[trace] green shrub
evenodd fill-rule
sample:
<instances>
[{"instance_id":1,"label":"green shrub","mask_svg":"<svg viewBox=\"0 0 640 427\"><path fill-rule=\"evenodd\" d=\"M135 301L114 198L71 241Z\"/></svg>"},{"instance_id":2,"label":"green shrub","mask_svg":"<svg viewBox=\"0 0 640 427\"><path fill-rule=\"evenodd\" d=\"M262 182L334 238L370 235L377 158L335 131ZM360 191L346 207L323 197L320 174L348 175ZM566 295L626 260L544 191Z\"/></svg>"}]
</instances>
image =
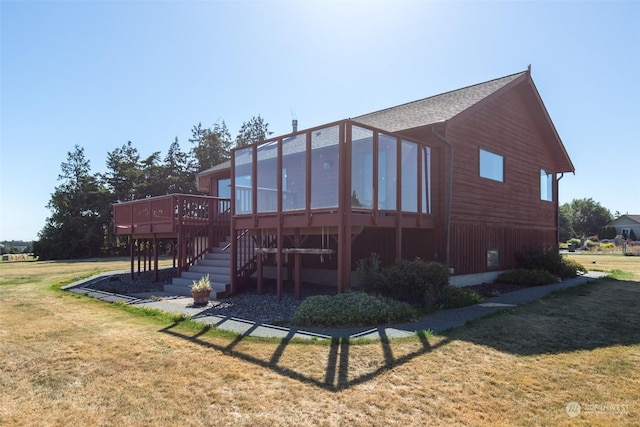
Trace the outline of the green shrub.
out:
<instances>
[{"instance_id":1,"label":"green shrub","mask_svg":"<svg viewBox=\"0 0 640 427\"><path fill-rule=\"evenodd\" d=\"M583 274L587 273L587 269L581 264L573 260L569 259L563 258L563 260L558 276L563 279L577 277L578 273Z\"/></svg>"},{"instance_id":2,"label":"green shrub","mask_svg":"<svg viewBox=\"0 0 640 427\"><path fill-rule=\"evenodd\" d=\"M593 248L601 246L599 242L590 240L586 240L585 243L586 247L590 249Z\"/></svg>"},{"instance_id":3,"label":"green shrub","mask_svg":"<svg viewBox=\"0 0 640 427\"><path fill-rule=\"evenodd\" d=\"M550 247L543 248L541 247L528 247L516 253L516 259L519 267L523 269L535 269L544 270L553 273L558 269L562 262L562 257L557 249Z\"/></svg>"},{"instance_id":4,"label":"green shrub","mask_svg":"<svg viewBox=\"0 0 640 427\"><path fill-rule=\"evenodd\" d=\"M557 249L549 247L545 248L537 247L530 247L518 252L516 255L518 266L523 269L534 270L544 270L563 279L576 277L578 271L586 272L586 269L578 263L564 259ZM595 243L587 240L587 244L593 244Z\"/></svg>"},{"instance_id":5,"label":"green shrub","mask_svg":"<svg viewBox=\"0 0 640 427\"><path fill-rule=\"evenodd\" d=\"M371 253L370 257L358 260L357 263L356 274L359 281L360 288L366 292L376 294L383 294L385 286L384 281L384 276L381 269L381 261L379 255L376 253Z\"/></svg>"},{"instance_id":6,"label":"green shrub","mask_svg":"<svg viewBox=\"0 0 640 427\"><path fill-rule=\"evenodd\" d=\"M576 246L580 246L581 244L581 240L577 238L573 238L569 240L568 243Z\"/></svg>"},{"instance_id":7,"label":"green shrub","mask_svg":"<svg viewBox=\"0 0 640 427\"><path fill-rule=\"evenodd\" d=\"M551 284L557 282L556 276L546 270L536 269L516 269L518 270L513 270L502 273L497 277L496 282L499 283L504 283L525 286L538 286Z\"/></svg>"},{"instance_id":8,"label":"green shrub","mask_svg":"<svg viewBox=\"0 0 640 427\"><path fill-rule=\"evenodd\" d=\"M411 320L416 317L416 312L409 305L370 295L364 292L347 292L333 296L322 295L314 296L305 299L295 312L293 320L293 325L306 326L334 327L385 324L401 321Z\"/></svg>"},{"instance_id":9,"label":"green shrub","mask_svg":"<svg viewBox=\"0 0 640 427\"><path fill-rule=\"evenodd\" d=\"M418 311L414 307L407 303L392 299L392 298L382 296L378 297L390 307L391 313L390 323L395 323L407 321L413 321L417 320L418 316Z\"/></svg>"},{"instance_id":10,"label":"green shrub","mask_svg":"<svg viewBox=\"0 0 640 427\"><path fill-rule=\"evenodd\" d=\"M447 286L443 292L441 304L444 309L448 309L464 307L477 304L483 301L483 297L478 293L472 289L463 287Z\"/></svg>"},{"instance_id":11,"label":"green shrub","mask_svg":"<svg viewBox=\"0 0 640 427\"><path fill-rule=\"evenodd\" d=\"M442 293L448 285L449 276L449 272L447 268L439 263L431 262L427 263L417 258L412 261L400 260L393 267L383 270L384 282L383 294L397 300L408 302L415 305L423 305L428 308L433 307L441 299Z\"/></svg>"}]
</instances>

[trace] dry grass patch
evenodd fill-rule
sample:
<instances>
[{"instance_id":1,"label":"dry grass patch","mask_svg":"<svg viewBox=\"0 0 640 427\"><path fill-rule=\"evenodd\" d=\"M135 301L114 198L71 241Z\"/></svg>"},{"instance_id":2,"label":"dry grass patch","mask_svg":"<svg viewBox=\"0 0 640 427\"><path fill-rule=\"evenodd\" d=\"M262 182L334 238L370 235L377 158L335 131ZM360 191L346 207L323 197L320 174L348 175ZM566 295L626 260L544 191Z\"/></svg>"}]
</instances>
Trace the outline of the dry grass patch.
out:
<instances>
[{"instance_id":1,"label":"dry grass patch","mask_svg":"<svg viewBox=\"0 0 640 427\"><path fill-rule=\"evenodd\" d=\"M634 280L640 281L640 257L636 256L625 256L621 254L613 255L581 253L579 254L572 253L563 255L567 258L578 262L590 270L609 272L613 270L628 272L632 274Z\"/></svg>"},{"instance_id":2,"label":"dry grass patch","mask_svg":"<svg viewBox=\"0 0 640 427\"><path fill-rule=\"evenodd\" d=\"M361 343L341 340L333 343L304 343L236 338L133 314L115 305L50 290L49 285L97 270L127 268L89 263L51 264L21 263L29 266L2 264L0 292L0 425L364 425L640 425L640 404L637 391L640 387L640 282L607 280L564 292L525 307L485 319L440 336L425 335L409 340ZM567 402L580 402L586 410L574 419L564 412ZM595 411L593 405L624 405L628 412Z\"/></svg>"}]
</instances>

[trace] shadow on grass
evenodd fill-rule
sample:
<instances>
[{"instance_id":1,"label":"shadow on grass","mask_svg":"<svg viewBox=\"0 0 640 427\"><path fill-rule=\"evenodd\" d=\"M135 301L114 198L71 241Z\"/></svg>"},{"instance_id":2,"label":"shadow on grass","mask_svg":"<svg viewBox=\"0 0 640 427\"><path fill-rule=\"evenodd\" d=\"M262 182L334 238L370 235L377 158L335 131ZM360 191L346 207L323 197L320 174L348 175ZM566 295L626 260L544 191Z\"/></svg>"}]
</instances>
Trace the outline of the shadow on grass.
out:
<instances>
[{"instance_id":1,"label":"shadow on grass","mask_svg":"<svg viewBox=\"0 0 640 427\"><path fill-rule=\"evenodd\" d=\"M473 321L462 327L445 332L430 344L427 333L419 332L409 351L399 348L407 345L407 340L395 341L388 338L383 327L376 329L381 339L366 346L380 345L381 356L372 363L373 359L361 360L361 355L354 348L354 340L347 337L334 337L328 347L326 359L314 351L309 367L293 364L283 356L299 331L290 330L287 336L278 342L273 351L263 357L253 354L242 347L248 336L261 325L255 325L243 335L230 338L228 343L220 344L210 342L204 335L206 330L190 335L177 329L178 323L165 327L161 332L193 342L272 371L286 377L332 391L340 391L374 379L382 373L435 351L455 341L463 341L493 348L501 352L523 356L572 352L622 345L632 345L640 343L640 283L607 279L556 292L539 301ZM359 367L352 371L351 366Z\"/></svg>"},{"instance_id":2,"label":"shadow on grass","mask_svg":"<svg viewBox=\"0 0 640 427\"><path fill-rule=\"evenodd\" d=\"M543 299L533 303L471 322L463 327L446 332L445 336L452 340L459 340L490 347L502 352L525 356L562 353L624 345L622 346L640 344L640 282L624 281L607 278L573 288L555 292Z\"/></svg>"},{"instance_id":3,"label":"shadow on grass","mask_svg":"<svg viewBox=\"0 0 640 427\"><path fill-rule=\"evenodd\" d=\"M161 332L210 348L217 350L225 354L273 371L283 376L331 391L340 391L371 380L387 370L394 368L437 349L442 346L447 344L450 340L443 340L432 346L425 332L417 332L417 338L420 344L417 349L395 358L392 348L392 341L384 335L384 330L380 329L381 337L379 342L384 357L380 364L363 373L354 376L350 374L350 349L353 343L348 337L333 337L329 346L326 364L322 369L322 375L307 373L300 367L295 368L280 362L287 347L291 344L296 331L292 330L289 335L281 340L269 357L262 358L237 348L241 342L245 340L248 335L238 336L226 345L213 343L202 338L206 331L201 331L193 335L188 335L176 329L177 323L161 329ZM325 363L316 359L313 363Z\"/></svg>"}]
</instances>

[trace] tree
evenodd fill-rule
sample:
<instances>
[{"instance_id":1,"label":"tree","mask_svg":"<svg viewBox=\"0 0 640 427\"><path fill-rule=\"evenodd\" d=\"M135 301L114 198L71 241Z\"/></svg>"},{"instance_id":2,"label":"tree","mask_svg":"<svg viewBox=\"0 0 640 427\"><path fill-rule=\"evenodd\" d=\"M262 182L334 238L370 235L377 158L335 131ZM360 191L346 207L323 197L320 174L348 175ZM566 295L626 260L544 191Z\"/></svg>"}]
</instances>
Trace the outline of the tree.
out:
<instances>
[{"instance_id":1,"label":"tree","mask_svg":"<svg viewBox=\"0 0 640 427\"><path fill-rule=\"evenodd\" d=\"M559 207L559 242L565 242L570 239L575 237L575 232L573 228L573 224L572 211L570 206L567 202Z\"/></svg>"},{"instance_id":2,"label":"tree","mask_svg":"<svg viewBox=\"0 0 640 427\"><path fill-rule=\"evenodd\" d=\"M268 130L268 125L260 115L256 116L253 116L250 120L243 123L236 138L236 146L241 147L265 140L269 136L273 133Z\"/></svg>"},{"instance_id":3,"label":"tree","mask_svg":"<svg viewBox=\"0 0 640 427\"><path fill-rule=\"evenodd\" d=\"M195 145L192 149L192 154L198 165L197 170L202 171L224 162L230 158L230 151L233 143L229 132L224 121L217 123L211 128L203 128L201 122L192 128L192 137L188 140Z\"/></svg>"},{"instance_id":4,"label":"tree","mask_svg":"<svg viewBox=\"0 0 640 427\"><path fill-rule=\"evenodd\" d=\"M61 164L62 172L58 179L63 182L55 190L47 206L52 212L45 225L39 234L40 240L34 243L34 252L42 259L65 259L98 256L101 251L111 214L110 196L107 190L97 177L90 174L90 162L84 157L84 149L76 145L73 152L68 152L67 161Z\"/></svg>"},{"instance_id":5,"label":"tree","mask_svg":"<svg viewBox=\"0 0 640 427\"><path fill-rule=\"evenodd\" d=\"M136 185L135 190L136 199L140 199L167 194L167 187L168 185L164 167L160 164L160 151L153 153L145 159L140 162L141 170L141 175L138 185Z\"/></svg>"},{"instance_id":6,"label":"tree","mask_svg":"<svg viewBox=\"0 0 640 427\"><path fill-rule=\"evenodd\" d=\"M167 194L177 193L190 194L196 192L195 179L195 168L193 160L188 154L181 151L177 136L174 141L170 146L164 160L164 172L167 180L166 185L166 190Z\"/></svg>"},{"instance_id":7,"label":"tree","mask_svg":"<svg viewBox=\"0 0 640 427\"><path fill-rule=\"evenodd\" d=\"M584 238L597 234L600 227L605 225L612 220L612 216L609 210L605 208L591 198L586 198L582 199L575 199L569 204L565 203L560 207L561 215L563 210L567 211L571 219L571 225L576 236Z\"/></svg>"},{"instance_id":8,"label":"tree","mask_svg":"<svg viewBox=\"0 0 640 427\"><path fill-rule=\"evenodd\" d=\"M136 187L139 183L142 177L142 168L140 164L140 156L137 149L133 147L132 141L129 141L120 148L117 148L111 152L107 153L107 160L106 164L108 171L103 177L113 196L112 202L122 202L136 199Z\"/></svg>"}]
</instances>

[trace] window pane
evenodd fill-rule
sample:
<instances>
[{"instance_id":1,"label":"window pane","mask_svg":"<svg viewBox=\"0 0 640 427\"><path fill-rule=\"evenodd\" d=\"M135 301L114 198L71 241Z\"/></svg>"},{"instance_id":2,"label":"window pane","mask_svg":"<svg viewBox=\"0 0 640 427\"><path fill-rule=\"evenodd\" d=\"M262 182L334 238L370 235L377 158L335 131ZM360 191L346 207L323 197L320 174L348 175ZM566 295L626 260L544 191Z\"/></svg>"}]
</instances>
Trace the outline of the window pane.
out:
<instances>
[{"instance_id":1,"label":"window pane","mask_svg":"<svg viewBox=\"0 0 640 427\"><path fill-rule=\"evenodd\" d=\"M257 212L270 212L277 211L278 205L277 201L278 191L277 187L278 183L277 154L278 141L268 143L257 146Z\"/></svg>"},{"instance_id":2,"label":"window pane","mask_svg":"<svg viewBox=\"0 0 640 427\"><path fill-rule=\"evenodd\" d=\"M283 140L283 156L282 163L283 185L282 202L283 210L290 210L305 209L306 205L306 134L300 134Z\"/></svg>"},{"instance_id":3,"label":"window pane","mask_svg":"<svg viewBox=\"0 0 640 427\"><path fill-rule=\"evenodd\" d=\"M402 195L402 211L409 212L418 212L417 196L418 168L417 169L418 155L418 145L412 142L402 141Z\"/></svg>"},{"instance_id":4,"label":"window pane","mask_svg":"<svg viewBox=\"0 0 640 427\"><path fill-rule=\"evenodd\" d=\"M431 147L422 147L423 156L422 181L422 213L432 213L431 192Z\"/></svg>"},{"instance_id":5,"label":"window pane","mask_svg":"<svg viewBox=\"0 0 640 427\"><path fill-rule=\"evenodd\" d=\"M331 127L313 131L311 135L311 165L312 169L311 174L311 208L330 208L338 206L338 181L339 177L338 170L339 161L338 157L339 149L339 126L336 125Z\"/></svg>"},{"instance_id":6,"label":"window pane","mask_svg":"<svg viewBox=\"0 0 640 427\"><path fill-rule=\"evenodd\" d=\"M488 249L487 252L487 268L492 269L496 269L500 267L499 253L499 249Z\"/></svg>"},{"instance_id":7,"label":"window pane","mask_svg":"<svg viewBox=\"0 0 640 427\"><path fill-rule=\"evenodd\" d=\"M549 201L553 201L553 191L552 187L553 183L553 176L545 171L546 170L541 169L540 180L540 194L541 200Z\"/></svg>"},{"instance_id":8,"label":"window pane","mask_svg":"<svg viewBox=\"0 0 640 427\"><path fill-rule=\"evenodd\" d=\"M503 174L504 160L503 156L480 149L480 177L486 178L502 182L504 181Z\"/></svg>"},{"instance_id":9,"label":"window pane","mask_svg":"<svg viewBox=\"0 0 640 427\"><path fill-rule=\"evenodd\" d=\"M379 134L378 157L378 209L385 210L396 210L396 194L397 172L397 138L383 134Z\"/></svg>"},{"instance_id":10,"label":"window pane","mask_svg":"<svg viewBox=\"0 0 640 427\"><path fill-rule=\"evenodd\" d=\"M230 179L228 178L226 179L222 179L217 181L217 193L218 197L223 198L231 198Z\"/></svg>"},{"instance_id":11,"label":"window pane","mask_svg":"<svg viewBox=\"0 0 640 427\"><path fill-rule=\"evenodd\" d=\"M252 147L247 148L235 151L234 155L235 177L235 197L236 201L235 206L235 214L244 214L252 212Z\"/></svg>"},{"instance_id":12,"label":"window pane","mask_svg":"<svg viewBox=\"0 0 640 427\"><path fill-rule=\"evenodd\" d=\"M373 204L373 131L356 126L352 126L352 190L351 203L352 207L371 208Z\"/></svg>"}]
</instances>

